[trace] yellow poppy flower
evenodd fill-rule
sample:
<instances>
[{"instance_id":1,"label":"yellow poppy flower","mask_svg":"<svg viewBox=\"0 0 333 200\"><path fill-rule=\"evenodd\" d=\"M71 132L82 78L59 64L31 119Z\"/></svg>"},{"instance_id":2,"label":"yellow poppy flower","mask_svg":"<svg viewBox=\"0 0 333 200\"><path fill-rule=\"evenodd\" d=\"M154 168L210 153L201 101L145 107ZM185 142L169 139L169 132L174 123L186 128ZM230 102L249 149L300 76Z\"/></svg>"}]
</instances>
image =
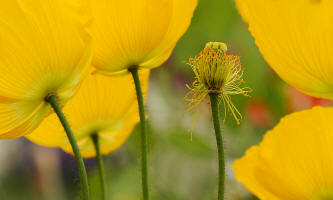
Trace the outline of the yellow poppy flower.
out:
<instances>
[{"instance_id":1,"label":"yellow poppy flower","mask_svg":"<svg viewBox=\"0 0 333 200\"><path fill-rule=\"evenodd\" d=\"M260 51L268 63L278 74L284 81L306 94L317 97L333 99L333 30L332 25L333 15L332 11L333 7L333 1L329 0L236 0L237 6L242 16L249 25L249 29L253 36Z\"/></svg>"},{"instance_id":2,"label":"yellow poppy flower","mask_svg":"<svg viewBox=\"0 0 333 200\"><path fill-rule=\"evenodd\" d=\"M34 0L28 0L24 1L16 0L2 0L0 7L0 118L0 138L15 138L28 134L33 131L47 114L51 111L51 107L45 100L49 93L53 93L57 95L61 104L71 98L81 80L89 69L92 51L91 38L89 31L89 23L91 19L91 13L88 9L88 1L84 0L60 0L56 1Z\"/></svg>"},{"instance_id":3,"label":"yellow poppy flower","mask_svg":"<svg viewBox=\"0 0 333 200\"><path fill-rule=\"evenodd\" d=\"M274 129L267 132L262 142L257 146L253 146L248 150L243 158L236 160L233 166L236 175L236 179L244 184L247 189L248 189L261 199L266 200L306 200L333 199L333 153L332 149L333 143L333 128L332 124L333 120L333 108L315 107L310 110L303 111L291 114L283 118L280 122Z\"/></svg>"},{"instance_id":4,"label":"yellow poppy flower","mask_svg":"<svg viewBox=\"0 0 333 200\"><path fill-rule=\"evenodd\" d=\"M167 60L180 37L182 36L189 26L195 8L198 0L129 0L125 1L113 0L94 0L93 3L95 20L93 33L94 37L94 51L93 65L101 72L107 73L125 70L132 66L137 66L145 68L152 68L160 65Z\"/></svg>"},{"instance_id":5,"label":"yellow poppy flower","mask_svg":"<svg viewBox=\"0 0 333 200\"><path fill-rule=\"evenodd\" d=\"M98 134L101 152L103 154L107 154L116 149L125 141L132 131L134 127L139 120L138 107L136 101L136 95L134 86L131 75L109 77L98 74L94 74L88 76L83 82L77 93L62 109L66 115L77 140L83 157L92 157L96 155L93 143L90 137L94 134ZM51 113L32 134L25 136L30 140L38 144L46 146L60 147L68 153L72 153L72 149L66 137L66 135L56 115ZM143 87L144 93L147 91L149 74L149 70L141 70L141 83Z\"/></svg>"}]
</instances>

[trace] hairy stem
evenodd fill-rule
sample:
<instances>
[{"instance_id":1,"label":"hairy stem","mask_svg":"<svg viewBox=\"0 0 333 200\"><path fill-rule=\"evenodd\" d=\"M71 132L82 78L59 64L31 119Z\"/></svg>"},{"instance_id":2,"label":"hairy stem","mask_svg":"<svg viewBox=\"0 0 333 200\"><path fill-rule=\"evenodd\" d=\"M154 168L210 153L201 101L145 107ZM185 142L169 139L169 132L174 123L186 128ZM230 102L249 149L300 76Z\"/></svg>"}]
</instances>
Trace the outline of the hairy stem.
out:
<instances>
[{"instance_id":1,"label":"hairy stem","mask_svg":"<svg viewBox=\"0 0 333 200\"><path fill-rule=\"evenodd\" d=\"M100 179L101 186L102 192L102 199L104 200L108 199L106 197L106 188L105 173L104 169L103 158L101 154L99 141L99 137L98 134L94 134L90 136L93 142L95 148L96 154L96 158L98 166L98 168Z\"/></svg>"},{"instance_id":2,"label":"hairy stem","mask_svg":"<svg viewBox=\"0 0 333 200\"><path fill-rule=\"evenodd\" d=\"M224 194L225 174L225 166L223 140L222 136L221 131L219 116L219 114L218 93L210 93L209 95L210 97L212 113L213 120L216 138L218 153L219 174L218 181L218 200L223 200L224 198Z\"/></svg>"},{"instance_id":3,"label":"hairy stem","mask_svg":"<svg viewBox=\"0 0 333 200\"><path fill-rule=\"evenodd\" d=\"M77 143L69 124L60 107L57 100L57 96L53 94L50 94L45 100L51 105L58 117L66 133L73 150L75 159L77 164L78 171L79 173L81 186L82 194L82 199L84 200L88 200L90 199L89 194L89 187L87 175L84 163Z\"/></svg>"},{"instance_id":4,"label":"hairy stem","mask_svg":"<svg viewBox=\"0 0 333 200\"><path fill-rule=\"evenodd\" d=\"M137 67L129 68L129 72L132 74L136 89L138 105L139 107L140 120L141 130L141 164L142 182L143 200L149 200L148 176L147 163L148 146L147 131L147 124L145 115L144 104L143 95L142 91Z\"/></svg>"}]
</instances>

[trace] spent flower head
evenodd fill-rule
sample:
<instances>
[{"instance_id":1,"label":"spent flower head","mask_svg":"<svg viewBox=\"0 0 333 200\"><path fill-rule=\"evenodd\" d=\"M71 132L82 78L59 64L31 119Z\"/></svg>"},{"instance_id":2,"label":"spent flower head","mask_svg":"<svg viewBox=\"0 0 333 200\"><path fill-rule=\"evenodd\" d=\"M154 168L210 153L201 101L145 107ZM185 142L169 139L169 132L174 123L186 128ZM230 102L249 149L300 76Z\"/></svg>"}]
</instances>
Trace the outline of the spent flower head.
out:
<instances>
[{"instance_id":1,"label":"spent flower head","mask_svg":"<svg viewBox=\"0 0 333 200\"><path fill-rule=\"evenodd\" d=\"M240 85L245 82L242 78L243 72L240 61L239 56L229 55L227 53L227 45L219 42L208 42L203 50L193 58L191 57L188 64L190 65L195 75L195 79L191 86L190 85L186 85L189 90L190 90L185 97L185 99L188 103L186 107L186 112L196 113L198 106L210 92L219 94L219 103L223 102L225 112L224 121L226 116L227 111L231 112L238 125L243 117L231 101L230 95L241 94L247 97L251 90L249 87L241 87Z\"/></svg>"}]
</instances>

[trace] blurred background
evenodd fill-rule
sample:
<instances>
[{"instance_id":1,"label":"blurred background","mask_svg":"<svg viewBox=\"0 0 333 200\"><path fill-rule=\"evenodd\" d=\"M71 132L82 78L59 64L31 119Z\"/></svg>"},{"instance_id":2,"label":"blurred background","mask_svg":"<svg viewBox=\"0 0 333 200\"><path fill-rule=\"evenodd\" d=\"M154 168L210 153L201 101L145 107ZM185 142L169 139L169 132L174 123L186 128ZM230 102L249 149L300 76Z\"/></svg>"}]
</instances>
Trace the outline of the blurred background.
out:
<instances>
[{"instance_id":1,"label":"blurred background","mask_svg":"<svg viewBox=\"0 0 333 200\"><path fill-rule=\"evenodd\" d=\"M233 0L200 0L190 28L179 42L172 56L162 67L152 70L147 101L147 109L149 113L149 125L150 135L149 139L151 192L153 200L207 200L216 199L217 159L215 137L211 120L210 106L207 101L201 104L197 121L191 135L191 127L195 117L188 114L183 114L185 105L182 99L187 92L185 84L190 84L193 80L192 70L186 64L190 56L194 56L202 50L206 42L213 41L225 42L228 46L229 53L240 56L242 64L245 70L244 77L247 86L253 89L251 98L240 96L233 96L232 100L244 116L242 123L238 126L229 114L223 129L227 169L226 200L241 200L256 199L241 184L236 182L231 167L234 160L242 156L248 147L259 143L264 133L278 122L280 118L289 113L308 108L315 105L332 105L331 101L318 99L307 96L288 86L270 69L258 51L253 39L247 29L247 25L243 22L237 12ZM69 200L78 199L79 183L76 172L76 166L73 157L64 153L60 150L41 147L33 144L25 139L21 139L0 141L0 200ZM141 196L138 129L137 127L126 143L118 150L104 157L107 176L109 199L116 200L139 200ZM93 200L100 200L100 195L99 179L94 158L86 161L90 180Z\"/></svg>"}]
</instances>

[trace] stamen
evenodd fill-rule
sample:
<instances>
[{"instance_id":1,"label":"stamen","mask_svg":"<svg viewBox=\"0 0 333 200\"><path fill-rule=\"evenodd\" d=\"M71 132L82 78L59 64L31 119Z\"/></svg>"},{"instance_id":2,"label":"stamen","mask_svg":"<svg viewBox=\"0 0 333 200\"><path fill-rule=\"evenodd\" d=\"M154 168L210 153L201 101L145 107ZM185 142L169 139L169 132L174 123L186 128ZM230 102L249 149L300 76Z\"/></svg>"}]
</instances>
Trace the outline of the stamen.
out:
<instances>
[{"instance_id":1,"label":"stamen","mask_svg":"<svg viewBox=\"0 0 333 200\"><path fill-rule=\"evenodd\" d=\"M192 69L195 75L195 79L192 85L185 85L190 90L184 98L188 103L186 107L186 111L196 115L197 110L199 105L209 93L219 93L220 103L223 102L225 110L224 122L226 117L226 113L230 112L233 117L239 125L242 116L234 104L233 104L229 95L240 94L247 96L251 91L251 89L247 87L241 88L240 85L245 82L242 78L243 72L240 61L239 56L227 55L227 47L224 43L214 42L209 42L199 54L193 58L190 58L188 64Z\"/></svg>"}]
</instances>

